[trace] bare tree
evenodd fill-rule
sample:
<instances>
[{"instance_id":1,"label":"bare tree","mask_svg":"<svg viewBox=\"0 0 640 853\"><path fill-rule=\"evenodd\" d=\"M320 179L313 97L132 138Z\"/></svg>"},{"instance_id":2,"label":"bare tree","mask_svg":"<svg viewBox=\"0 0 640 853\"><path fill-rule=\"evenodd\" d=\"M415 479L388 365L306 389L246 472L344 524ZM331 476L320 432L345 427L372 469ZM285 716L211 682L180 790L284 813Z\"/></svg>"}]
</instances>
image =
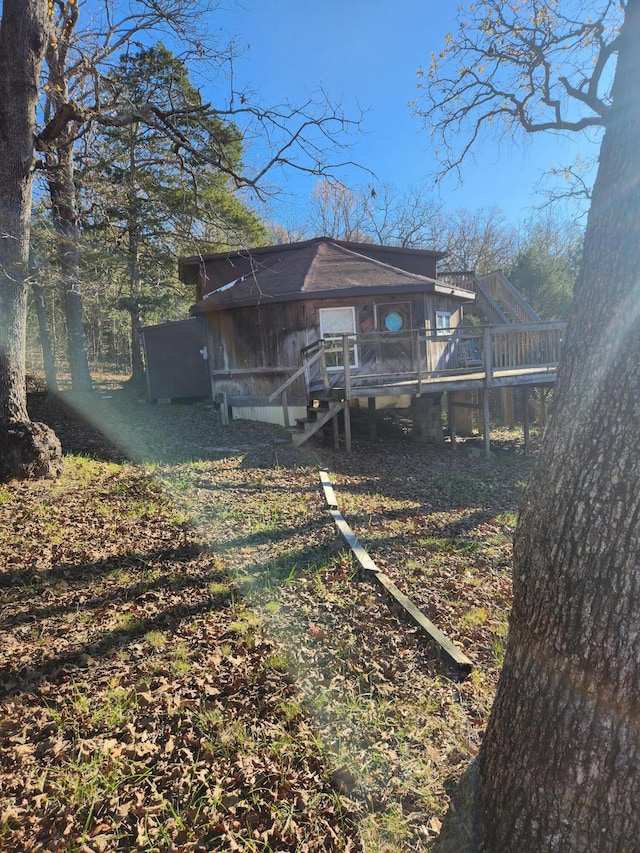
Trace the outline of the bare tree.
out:
<instances>
[{"instance_id":1,"label":"bare tree","mask_svg":"<svg viewBox=\"0 0 640 853\"><path fill-rule=\"evenodd\" d=\"M134 109L119 100L117 87L104 86L109 66L144 29L146 35L169 31L186 46L187 55L209 63L210 71L230 68L233 50L216 51L202 39L201 15L215 10L206 0L132 0L128 2L103 1L99 17L88 19L79 39L80 23L88 7L58 0L3 0L0 27L0 136L5 150L0 169L0 263L2 311L0 334L0 423L29 425L18 435L14 427L3 448L16 445L16 454L36 455L43 463L7 462L7 471L39 475L45 470L44 457L59 458L59 446L36 453L32 448L34 427L29 424L26 407L24 352L25 348L25 282L28 266L29 227L34 169L52 167L60 185L55 212L59 233L72 256L67 287L73 306L81 306L76 278L77 212L71 153L73 141L93 122L117 127L136 121L161 130L173 142L176 152L184 151L225 172L238 188L246 187L263 197L269 190L266 179L278 169L292 168L319 175L344 164L344 134L358 126L360 118L348 119L339 105L332 105L326 97L297 106L286 103L267 108L233 87L233 77L226 95L221 92L219 104L201 103L193 115L241 121L245 140L259 134L267 152L262 162L242 169L227 161L223 149L196 150L181 131L176 112L148 103ZM45 53L49 61L51 98L44 126L37 132L35 114ZM42 154L38 163L34 147Z\"/></svg>"},{"instance_id":2,"label":"bare tree","mask_svg":"<svg viewBox=\"0 0 640 853\"><path fill-rule=\"evenodd\" d=\"M2 149L0 160L0 478L55 476L60 472L61 446L55 435L44 424L31 423L27 412L25 378L26 303L29 269L29 245L33 179L35 120L39 76L44 55L52 30L51 20L46 0L3 0L0 24L0 142Z\"/></svg>"},{"instance_id":3,"label":"bare tree","mask_svg":"<svg viewBox=\"0 0 640 853\"><path fill-rule=\"evenodd\" d=\"M507 222L503 212L497 206L473 210L462 208L447 216L443 244L447 249L448 253L441 263L441 269L448 272L465 270L483 273L508 268L513 261L517 251L518 235L516 229Z\"/></svg>"},{"instance_id":4,"label":"bare tree","mask_svg":"<svg viewBox=\"0 0 640 853\"><path fill-rule=\"evenodd\" d=\"M447 36L443 50L433 55L427 71L419 69L419 94L412 105L431 135L439 160L438 176L459 171L462 162L472 154L479 143L489 145L502 140L509 143L519 135L558 132L583 132L594 141L594 159L611 102L608 92L622 14L621 0L534 0L525 4L518 0L481 0L460 8L457 29ZM553 165L552 172L561 175L564 186L553 194L583 198L590 193L589 162Z\"/></svg>"},{"instance_id":5,"label":"bare tree","mask_svg":"<svg viewBox=\"0 0 640 853\"><path fill-rule=\"evenodd\" d=\"M233 42L220 47L204 41L200 20L215 14L216 4L203 0L159 0L153 3L103 1L94 17L83 20L77 4L55 0L56 30L46 54L48 72L46 86L45 125L37 139L50 192L53 220L59 235L58 255L67 324L69 361L74 388L85 390L91 387L82 319L78 217L74 163L74 145L95 123L105 127L142 126L165 136L186 171L188 159L226 174L236 188L249 188L262 199L270 192L266 177L278 168L293 168L319 175L329 170L328 155L341 147L336 137L357 125L326 97L297 106L284 103L268 107L251 101L250 92L235 92L232 87L216 106L202 100L175 108L167 105L166 92L141 104L130 104L115 72L121 55L138 39L157 37L164 32L182 45L181 61L208 67L207 78L232 79ZM244 140L258 138L268 152L261 163L251 170L228 157L225 145L212 145L210 134L205 144L194 143L194 136L184 131L185 117L192 126L200 120L203 130L212 119L241 121ZM197 169L189 167L191 180L197 181Z\"/></svg>"},{"instance_id":6,"label":"bare tree","mask_svg":"<svg viewBox=\"0 0 640 853\"><path fill-rule=\"evenodd\" d=\"M308 227L313 233L345 240L401 246L407 248L431 248L446 244L445 218L441 205L420 187L412 187L401 193L391 184L376 184L363 187L349 188L337 181L320 180L314 189L312 209Z\"/></svg>"},{"instance_id":7,"label":"bare tree","mask_svg":"<svg viewBox=\"0 0 640 853\"><path fill-rule=\"evenodd\" d=\"M446 246L446 233L445 218L441 204L430 193L420 186L413 186L400 193L393 185L383 184L363 192L363 202L366 228L377 243L401 246L405 248L437 248Z\"/></svg>"},{"instance_id":8,"label":"bare tree","mask_svg":"<svg viewBox=\"0 0 640 853\"><path fill-rule=\"evenodd\" d=\"M342 183L332 180L322 179L317 182L312 195L312 208L310 216L310 230L318 236L326 236L348 241L361 242L371 242L371 238L365 230L366 208L360 191L350 189Z\"/></svg>"},{"instance_id":9,"label":"bare tree","mask_svg":"<svg viewBox=\"0 0 640 853\"><path fill-rule=\"evenodd\" d=\"M444 832L441 850L485 850L489 853L596 850L602 853L636 849L640 830L640 816L636 807L640 791L638 703L640 676L638 637L640 538L640 458L637 441L640 412L640 239L640 162L637 152L640 112L640 0L626 0L623 26L615 44L618 51L616 73L604 117L605 129L586 232L584 254L571 311L562 363L542 448L522 503L515 540L514 598L506 656L492 713L477 763L467 777L456 815L463 816L465 842Z\"/></svg>"},{"instance_id":10,"label":"bare tree","mask_svg":"<svg viewBox=\"0 0 640 853\"><path fill-rule=\"evenodd\" d=\"M39 134L37 146L42 153L50 199L53 226L57 234L56 249L57 270L66 322L67 336L67 349L72 386L75 391L91 391L92 384L87 357L81 289L78 216L74 175L74 145L83 124L72 118L72 111L69 107L69 89L68 58L79 13L78 3L58 3L51 6L57 12L54 32L50 40L46 54L47 77L45 110L46 132Z\"/></svg>"}]
</instances>

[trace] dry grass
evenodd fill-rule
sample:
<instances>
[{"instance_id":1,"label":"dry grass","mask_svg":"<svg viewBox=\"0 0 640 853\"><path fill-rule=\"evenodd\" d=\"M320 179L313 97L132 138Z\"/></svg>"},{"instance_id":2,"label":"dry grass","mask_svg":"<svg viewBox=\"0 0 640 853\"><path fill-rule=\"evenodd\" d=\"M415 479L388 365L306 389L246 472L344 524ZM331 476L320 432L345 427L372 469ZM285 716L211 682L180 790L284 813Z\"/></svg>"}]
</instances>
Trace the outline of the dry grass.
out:
<instances>
[{"instance_id":1,"label":"dry grass","mask_svg":"<svg viewBox=\"0 0 640 853\"><path fill-rule=\"evenodd\" d=\"M501 662L510 592L511 537L518 503L530 463L508 435L490 463L460 450L420 448L398 434L372 442L357 436L349 457L319 443L301 452L284 443L279 428L242 422L220 428L209 405L156 407L111 388L91 404L92 425L40 397L32 401L35 413L55 423L68 453L64 478L57 483L13 484L0 489L0 583L3 746L0 750L0 837L5 850L306 850L429 851L438 833L449 790L479 746ZM342 512L376 562L477 664L470 678L460 684L449 679L423 638L391 611L377 588L358 578L324 507L318 469L330 470ZM126 456L145 461L143 466L124 462Z\"/></svg>"}]
</instances>

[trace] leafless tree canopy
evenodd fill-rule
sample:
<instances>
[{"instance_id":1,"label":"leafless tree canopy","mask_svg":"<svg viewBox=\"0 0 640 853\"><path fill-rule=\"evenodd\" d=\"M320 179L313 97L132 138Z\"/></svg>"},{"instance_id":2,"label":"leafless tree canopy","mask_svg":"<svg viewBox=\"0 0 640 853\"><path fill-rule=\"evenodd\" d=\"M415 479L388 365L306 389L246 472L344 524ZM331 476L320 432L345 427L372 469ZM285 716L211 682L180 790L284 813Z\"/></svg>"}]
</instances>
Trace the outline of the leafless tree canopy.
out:
<instances>
[{"instance_id":1,"label":"leafless tree canopy","mask_svg":"<svg viewBox=\"0 0 640 853\"><path fill-rule=\"evenodd\" d=\"M425 129L430 132L439 161L439 176L458 171L462 163L482 143L515 137L517 133L593 131L598 142L610 104L610 88L625 2L621 0L534 0L524 3L519 0L481 0L459 10L456 31L447 35L445 46L439 54L433 54L427 70L418 69L418 95L413 104L414 110L423 120ZM584 170L571 164L563 172L574 172L584 180Z\"/></svg>"},{"instance_id":2,"label":"leafless tree canopy","mask_svg":"<svg viewBox=\"0 0 640 853\"><path fill-rule=\"evenodd\" d=\"M341 104L333 103L327 93L322 90L302 104L292 104L284 99L279 104L263 105L256 93L235 86L234 61L240 50L232 38L218 44L208 37L205 22L214 21L218 4L207 0L138 0L128 3L117 0L103 0L89 11L88 6L56 1L56 33L47 52L48 78L46 82L45 123L37 138L37 148L45 152L66 133L81 134L93 122L114 127L140 122L164 133L179 151L195 155L228 175L238 187L248 187L262 197L270 191L265 179L279 168L291 168L320 176L352 164L349 155L349 135L358 130L362 115L347 116ZM213 116L236 123L241 131L246 149L258 140L260 152L240 169L227 162L221 150L193 150L190 140L180 131L180 120L184 118L184 109L171 110L152 101L133 110L113 79L113 72L124 52L134 50L151 38L180 46L176 54L202 81L207 81L207 95L190 112L190 120L207 122Z\"/></svg>"}]
</instances>

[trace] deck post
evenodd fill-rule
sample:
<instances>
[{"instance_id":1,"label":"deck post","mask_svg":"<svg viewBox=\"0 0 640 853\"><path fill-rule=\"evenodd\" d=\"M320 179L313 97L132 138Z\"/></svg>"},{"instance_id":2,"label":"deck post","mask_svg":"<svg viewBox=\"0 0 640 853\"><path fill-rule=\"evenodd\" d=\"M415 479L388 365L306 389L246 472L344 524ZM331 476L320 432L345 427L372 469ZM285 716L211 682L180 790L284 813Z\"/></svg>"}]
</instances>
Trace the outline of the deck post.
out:
<instances>
[{"instance_id":1,"label":"deck post","mask_svg":"<svg viewBox=\"0 0 640 853\"><path fill-rule=\"evenodd\" d=\"M513 429L515 426L515 415L514 408L513 387L503 387L501 390L501 397L502 415L504 423L509 429Z\"/></svg>"},{"instance_id":2,"label":"deck post","mask_svg":"<svg viewBox=\"0 0 640 853\"><path fill-rule=\"evenodd\" d=\"M376 401L375 397L370 397L367 399L368 413L368 425L370 438L375 439L377 436L376 405Z\"/></svg>"},{"instance_id":3,"label":"deck post","mask_svg":"<svg viewBox=\"0 0 640 853\"><path fill-rule=\"evenodd\" d=\"M281 396L283 415L283 422L285 428L289 428L290 424L287 393L285 389L285 391L283 391Z\"/></svg>"},{"instance_id":4,"label":"deck post","mask_svg":"<svg viewBox=\"0 0 640 853\"><path fill-rule=\"evenodd\" d=\"M351 431L350 412L349 401L345 399L344 408L344 418L345 440L345 449L347 453L351 452Z\"/></svg>"},{"instance_id":5,"label":"deck post","mask_svg":"<svg viewBox=\"0 0 640 853\"><path fill-rule=\"evenodd\" d=\"M522 395L523 415L524 448L525 452L527 452L529 443L529 393L530 391L529 386L524 386Z\"/></svg>"},{"instance_id":6,"label":"deck post","mask_svg":"<svg viewBox=\"0 0 640 853\"><path fill-rule=\"evenodd\" d=\"M414 335L413 343L414 357L416 366L417 386L417 393L419 397L422 393L422 366L421 357L420 334L416 331Z\"/></svg>"},{"instance_id":7,"label":"deck post","mask_svg":"<svg viewBox=\"0 0 640 853\"><path fill-rule=\"evenodd\" d=\"M492 384L493 362L492 357L492 341L491 330L488 326L484 328L483 335L483 357L485 373L485 387L489 388Z\"/></svg>"},{"instance_id":8,"label":"deck post","mask_svg":"<svg viewBox=\"0 0 640 853\"><path fill-rule=\"evenodd\" d=\"M343 335L343 359L344 371L345 393L345 401L349 401L351 397L351 387L350 364L349 335Z\"/></svg>"},{"instance_id":9,"label":"deck post","mask_svg":"<svg viewBox=\"0 0 640 853\"><path fill-rule=\"evenodd\" d=\"M320 363L321 373L325 394L329 395L330 389L330 382L327 367L325 350L323 345L321 350L322 354L320 359Z\"/></svg>"},{"instance_id":10,"label":"deck post","mask_svg":"<svg viewBox=\"0 0 640 853\"><path fill-rule=\"evenodd\" d=\"M334 450L339 451L339 413L336 413L332 419L332 433Z\"/></svg>"},{"instance_id":11,"label":"deck post","mask_svg":"<svg viewBox=\"0 0 640 853\"><path fill-rule=\"evenodd\" d=\"M229 412L228 405L227 392L225 391L221 393L216 395L216 402L218 402L220 407L220 421L221 425L225 426L229 426Z\"/></svg>"},{"instance_id":12,"label":"deck post","mask_svg":"<svg viewBox=\"0 0 640 853\"><path fill-rule=\"evenodd\" d=\"M489 389L485 387L482 392L483 412L483 431L485 455L488 460L491 456L490 435L489 420L490 422L490 409L489 404L490 394Z\"/></svg>"},{"instance_id":13,"label":"deck post","mask_svg":"<svg viewBox=\"0 0 640 853\"><path fill-rule=\"evenodd\" d=\"M452 445L456 445L456 416L455 393L451 392L447 392L448 410L448 417L450 436Z\"/></svg>"},{"instance_id":14,"label":"deck post","mask_svg":"<svg viewBox=\"0 0 640 853\"><path fill-rule=\"evenodd\" d=\"M547 394L548 392L546 388L540 395L540 426L544 429L546 425L547 415Z\"/></svg>"},{"instance_id":15,"label":"deck post","mask_svg":"<svg viewBox=\"0 0 640 853\"><path fill-rule=\"evenodd\" d=\"M350 352L349 343L350 335L343 335L343 347L344 379L345 384L344 395L344 418L345 440L345 446L346 452L351 452L351 428L349 402L351 398Z\"/></svg>"}]
</instances>

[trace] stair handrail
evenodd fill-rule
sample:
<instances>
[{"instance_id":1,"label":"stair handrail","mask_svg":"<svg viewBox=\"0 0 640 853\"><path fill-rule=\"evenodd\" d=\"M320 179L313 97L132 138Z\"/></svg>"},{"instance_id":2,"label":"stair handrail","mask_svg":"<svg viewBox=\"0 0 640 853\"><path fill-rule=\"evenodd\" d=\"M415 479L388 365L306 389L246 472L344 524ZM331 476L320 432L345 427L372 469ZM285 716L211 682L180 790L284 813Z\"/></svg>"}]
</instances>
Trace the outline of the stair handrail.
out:
<instances>
[{"instance_id":1,"label":"stair handrail","mask_svg":"<svg viewBox=\"0 0 640 853\"><path fill-rule=\"evenodd\" d=\"M521 322L542 322L540 317L509 280L502 270L497 270L490 273L487 273L476 276L476 280L483 287L484 295L488 295L484 286L486 284L483 280L489 280L493 279L508 295L508 300L513 308L515 302L514 313L518 316ZM495 299L489 293L489 297L495 302Z\"/></svg>"},{"instance_id":2,"label":"stair handrail","mask_svg":"<svg viewBox=\"0 0 640 853\"><path fill-rule=\"evenodd\" d=\"M283 418L285 427L289 427L289 416L287 395L286 391L305 371L317 362L321 360L321 370L325 388L328 392L329 386L329 380L326 366L325 349L325 342L323 338L300 350L303 360L302 366L295 371L269 396L268 401L273 402L277 397L281 397L283 412ZM318 351L308 359L305 357L307 353L318 347Z\"/></svg>"},{"instance_id":3,"label":"stair handrail","mask_svg":"<svg viewBox=\"0 0 640 853\"><path fill-rule=\"evenodd\" d=\"M493 311L495 316L493 319L498 321L503 324L509 324L509 318L499 305L490 294L488 290L480 281L478 277L474 277L472 281L472 288L476 294L481 296L483 300L487 303L491 311ZM485 310L485 314L487 314L489 320L491 323L492 317ZM476 305L478 305L478 301L476 301Z\"/></svg>"}]
</instances>

